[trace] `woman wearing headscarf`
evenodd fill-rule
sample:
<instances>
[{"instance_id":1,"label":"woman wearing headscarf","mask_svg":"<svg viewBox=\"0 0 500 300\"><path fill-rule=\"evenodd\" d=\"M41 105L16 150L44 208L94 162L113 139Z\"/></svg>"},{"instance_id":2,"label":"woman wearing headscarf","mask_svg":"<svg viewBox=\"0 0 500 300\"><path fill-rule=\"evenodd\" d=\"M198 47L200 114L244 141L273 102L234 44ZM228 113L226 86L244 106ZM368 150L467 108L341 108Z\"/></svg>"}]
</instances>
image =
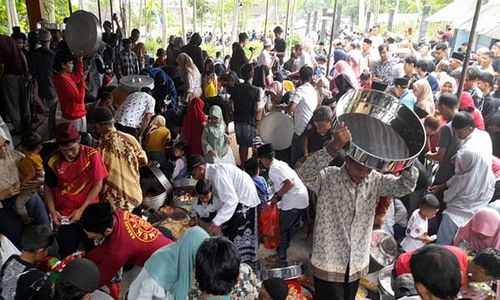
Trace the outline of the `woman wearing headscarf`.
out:
<instances>
[{"instance_id":1,"label":"woman wearing headscarf","mask_svg":"<svg viewBox=\"0 0 500 300\"><path fill-rule=\"evenodd\" d=\"M228 136L225 131L226 127L223 118L222 110L219 106L215 105L210 108L208 124L203 130L202 139L202 143L203 153L207 162L210 163L220 162L232 164L235 164L234 157L229 146L230 141Z\"/></svg>"},{"instance_id":2,"label":"woman wearing headscarf","mask_svg":"<svg viewBox=\"0 0 500 300\"><path fill-rule=\"evenodd\" d=\"M166 162L165 151L167 144L171 139L171 134L169 130L166 126L166 122L165 118L161 115L156 115L149 126L144 143L146 154L147 152L148 159L162 163Z\"/></svg>"},{"instance_id":3,"label":"woman wearing headscarf","mask_svg":"<svg viewBox=\"0 0 500 300\"><path fill-rule=\"evenodd\" d=\"M440 91L436 94L436 98L439 99L439 96L446 93L450 93L455 94L457 90L457 88L456 79L448 75L442 75L442 76L439 81Z\"/></svg>"},{"instance_id":4,"label":"woman wearing headscarf","mask_svg":"<svg viewBox=\"0 0 500 300\"><path fill-rule=\"evenodd\" d=\"M356 79L356 74L349 64L343 60L339 60L333 67L333 76L332 81L334 85L333 90L334 93L339 93L344 94L350 89L359 89L359 83L357 77Z\"/></svg>"},{"instance_id":5,"label":"woman wearing headscarf","mask_svg":"<svg viewBox=\"0 0 500 300\"><path fill-rule=\"evenodd\" d=\"M201 97L202 93L202 83L201 74L191 58L185 53L182 53L178 56L177 61L180 69L180 77L183 84L184 89L186 96L186 102L188 102L193 98Z\"/></svg>"},{"instance_id":6,"label":"woman wearing headscarf","mask_svg":"<svg viewBox=\"0 0 500 300\"><path fill-rule=\"evenodd\" d=\"M434 100L431 87L426 79L420 79L413 84L413 92L417 99L414 109L415 113L421 118L423 118L428 115L433 115L435 110Z\"/></svg>"},{"instance_id":7,"label":"woman wearing headscarf","mask_svg":"<svg viewBox=\"0 0 500 300\"><path fill-rule=\"evenodd\" d=\"M202 42L202 39L199 33L195 32L196 33L193 33L189 42L186 46L182 47L182 52L187 54L192 60L196 66L199 72L199 73L203 74L203 63L204 61L203 54L202 50L200 46Z\"/></svg>"},{"instance_id":8,"label":"woman wearing headscarf","mask_svg":"<svg viewBox=\"0 0 500 300\"><path fill-rule=\"evenodd\" d=\"M185 232L183 236L175 243L159 249L147 260L142 270L137 277L132 283L130 287L127 299L183 300L186 300L191 288L194 275L194 268L196 255L200 246L209 236L207 232L200 227L193 227Z\"/></svg>"},{"instance_id":9,"label":"woman wearing headscarf","mask_svg":"<svg viewBox=\"0 0 500 300\"><path fill-rule=\"evenodd\" d=\"M474 127L481 130L485 130L485 126L483 117L481 113L475 106L474 101L470 93L466 92L462 92L460 99L459 110L461 111L465 111L469 112L472 116L474 121Z\"/></svg>"},{"instance_id":10,"label":"woman wearing headscarf","mask_svg":"<svg viewBox=\"0 0 500 300\"><path fill-rule=\"evenodd\" d=\"M189 151L190 155L198 154L203 155L201 140L203 132L204 127L206 124L207 120L206 116L204 112L204 102L199 98L194 98L189 105L185 116L183 122L181 130L181 137L186 143L189 147Z\"/></svg>"},{"instance_id":11,"label":"woman wearing headscarf","mask_svg":"<svg viewBox=\"0 0 500 300\"><path fill-rule=\"evenodd\" d=\"M451 245L458 229L469 221L477 210L488 205L494 192L495 178L492 170L489 164L479 154L468 149L462 149L458 151L455 160L455 175L442 185L434 186L429 190L434 193L445 189L443 201L446 205L446 209L444 210L442 220L437 233L437 243L443 245Z\"/></svg>"},{"instance_id":12,"label":"woman wearing headscarf","mask_svg":"<svg viewBox=\"0 0 500 300\"><path fill-rule=\"evenodd\" d=\"M487 248L494 248L500 250L500 215L496 210L486 207L478 210L469 222L459 229L453 243L455 246L459 246L463 241L468 250L479 250Z\"/></svg>"}]
</instances>

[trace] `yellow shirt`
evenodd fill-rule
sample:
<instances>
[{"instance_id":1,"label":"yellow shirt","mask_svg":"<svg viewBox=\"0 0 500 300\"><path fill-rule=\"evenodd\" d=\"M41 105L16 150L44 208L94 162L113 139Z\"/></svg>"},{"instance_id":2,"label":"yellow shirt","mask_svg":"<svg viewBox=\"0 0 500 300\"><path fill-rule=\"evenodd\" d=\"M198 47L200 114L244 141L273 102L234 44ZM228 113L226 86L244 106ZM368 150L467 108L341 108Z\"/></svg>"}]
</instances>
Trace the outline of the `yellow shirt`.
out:
<instances>
[{"instance_id":1,"label":"yellow shirt","mask_svg":"<svg viewBox=\"0 0 500 300\"><path fill-rule=\"evenodd\" d=\"M153 130L148 134L147 138L147 142L145 146L146 153L147 152L164 152L166 147L167 141L168 143L171 139L171 134L168 128L164 127L160 127Z\"/></svg>"},{"instance_id":2,"label":"yellow shirt","mask_svg":"<svg viewBox=\"0 0 500 300\"><path fill-rule=\"evenodd\" d=\"M28 154L20 160L19 170L20 172L20 178L22 182L33 180L44 176L43 162L41 156L38 154Z\"/></svg>"}]
</instances>

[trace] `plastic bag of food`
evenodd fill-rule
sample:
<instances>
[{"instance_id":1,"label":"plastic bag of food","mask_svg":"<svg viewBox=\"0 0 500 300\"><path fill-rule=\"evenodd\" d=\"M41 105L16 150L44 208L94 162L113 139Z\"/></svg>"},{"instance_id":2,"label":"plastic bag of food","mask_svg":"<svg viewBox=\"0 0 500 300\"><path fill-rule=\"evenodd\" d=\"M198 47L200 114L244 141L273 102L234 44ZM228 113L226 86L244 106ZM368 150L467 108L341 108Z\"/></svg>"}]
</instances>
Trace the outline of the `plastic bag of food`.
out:
<instances>
[{"instance_id":1,"label":"plastic bag of food","mask_svg":"<svg viewBox=\"0 0 500 300\"><path fill-rule=\"evenodd\" d=\"M280 243L280 213L279 209L276 203L269 202L263 203L263 207L260 214L259 223L259 227L260 237L263 244L265 248L270 249L274 249L278 247Z\"/></svg>"}]
</instances>

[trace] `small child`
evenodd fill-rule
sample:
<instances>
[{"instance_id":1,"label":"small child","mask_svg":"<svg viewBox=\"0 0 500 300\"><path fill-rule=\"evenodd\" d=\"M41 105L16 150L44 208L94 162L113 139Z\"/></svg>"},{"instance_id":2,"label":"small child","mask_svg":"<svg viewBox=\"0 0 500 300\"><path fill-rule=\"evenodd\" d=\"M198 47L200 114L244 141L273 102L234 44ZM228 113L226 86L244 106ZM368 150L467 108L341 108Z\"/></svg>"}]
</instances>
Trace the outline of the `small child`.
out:
<instances>
[{"instance_id":1,"label":"small child","mask_svg":"<svg viewBox=\"0 0 500 300\"><path fill-rule=\"evenodd\" d=\"M187 149L187 144L183 142L178 142L174 147L174 155L175 159L174 164L174 168L171 176L172 180L177 180L185 177L187 173L187 160L186 155L188 148Z\"/></svg>"},{"instance_id":2,"label":"small child","mask_svg":"<svg viewBox=\"0 0 500 300\"><path fill-rule=\"evenodd\" d=\"M414 211L408 222L408 225L406 231L406 236L401 243L401 245L404 251L408 252L416 250L428 244L433 242L435 238L428 236L428 220L434 218L440 209L440 203L436 196L432 194L427 194L422 199L419 208Z\"/></svg>"},{"instance_id":3,"label":"small child","mask_svg":"<svg viewBox=\"0 0 500 300\"><path fill-rule=\"evenodd\" d=\"M259 161L256 157L252 157L245 162L244 165L245 172L249 174L252 178L256 187L261 204L269 200L269 195L268 186L266 181L260 174L260 168Z\"/></svg>"},{"instance_id":4,"label":"small child","mask_svg":"<svg viewBox=\"0 0 500 300\"><path fill-rule=\"evenodd\" d=\"M192 218L195 220L197 225L200 225L200 223L210 223L217 213L217 201L214 196L212 190L212 185L206 180L199 180L196 185L195 188L198 200L197 202L193 203L191 213Z\"/></svg>"},{"instance_id":5,"label":"small child","mask_svg":"<svg viewBox=\"0 0 500 300\"><path fill-rule=\"evenodd\" d=\"M23 136L21 142L22 150L25 156L20 161L19 168L20 174L21 186L27 182L39 179L42 180L44 176L43 162L39 153L42 149L41 136L34 132ZM26 203L31 199L36 190L23 191L17 198L16 203L16 211L26 223L30 221L26 207Z\"/></svg>"}]
</instances>

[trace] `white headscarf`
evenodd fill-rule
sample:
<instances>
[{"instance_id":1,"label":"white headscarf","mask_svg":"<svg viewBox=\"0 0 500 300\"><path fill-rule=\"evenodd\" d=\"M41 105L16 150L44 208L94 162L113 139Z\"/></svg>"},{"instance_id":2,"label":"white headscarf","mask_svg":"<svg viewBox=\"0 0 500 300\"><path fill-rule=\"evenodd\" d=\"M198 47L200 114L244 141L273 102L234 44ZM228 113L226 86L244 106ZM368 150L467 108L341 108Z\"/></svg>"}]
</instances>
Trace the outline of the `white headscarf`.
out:
<instances>
[{"instance_id":1,"label":"white headscarf","mask_svg":"<svg viewBox=\"0 0 500 300\"><path fill-rule=\"evenodd\" d=\"M492 169L484 159L482 159L481 155L469 149L462 149L457 152L455 163L455 174L447 183L448 188L444 193L444 201L447 205L446 212L450 215L457 226L461 226L467 222L479 208L486 206L491 199L493 195L495 183L495 178Z\"/></svg>"}]
</instances>

